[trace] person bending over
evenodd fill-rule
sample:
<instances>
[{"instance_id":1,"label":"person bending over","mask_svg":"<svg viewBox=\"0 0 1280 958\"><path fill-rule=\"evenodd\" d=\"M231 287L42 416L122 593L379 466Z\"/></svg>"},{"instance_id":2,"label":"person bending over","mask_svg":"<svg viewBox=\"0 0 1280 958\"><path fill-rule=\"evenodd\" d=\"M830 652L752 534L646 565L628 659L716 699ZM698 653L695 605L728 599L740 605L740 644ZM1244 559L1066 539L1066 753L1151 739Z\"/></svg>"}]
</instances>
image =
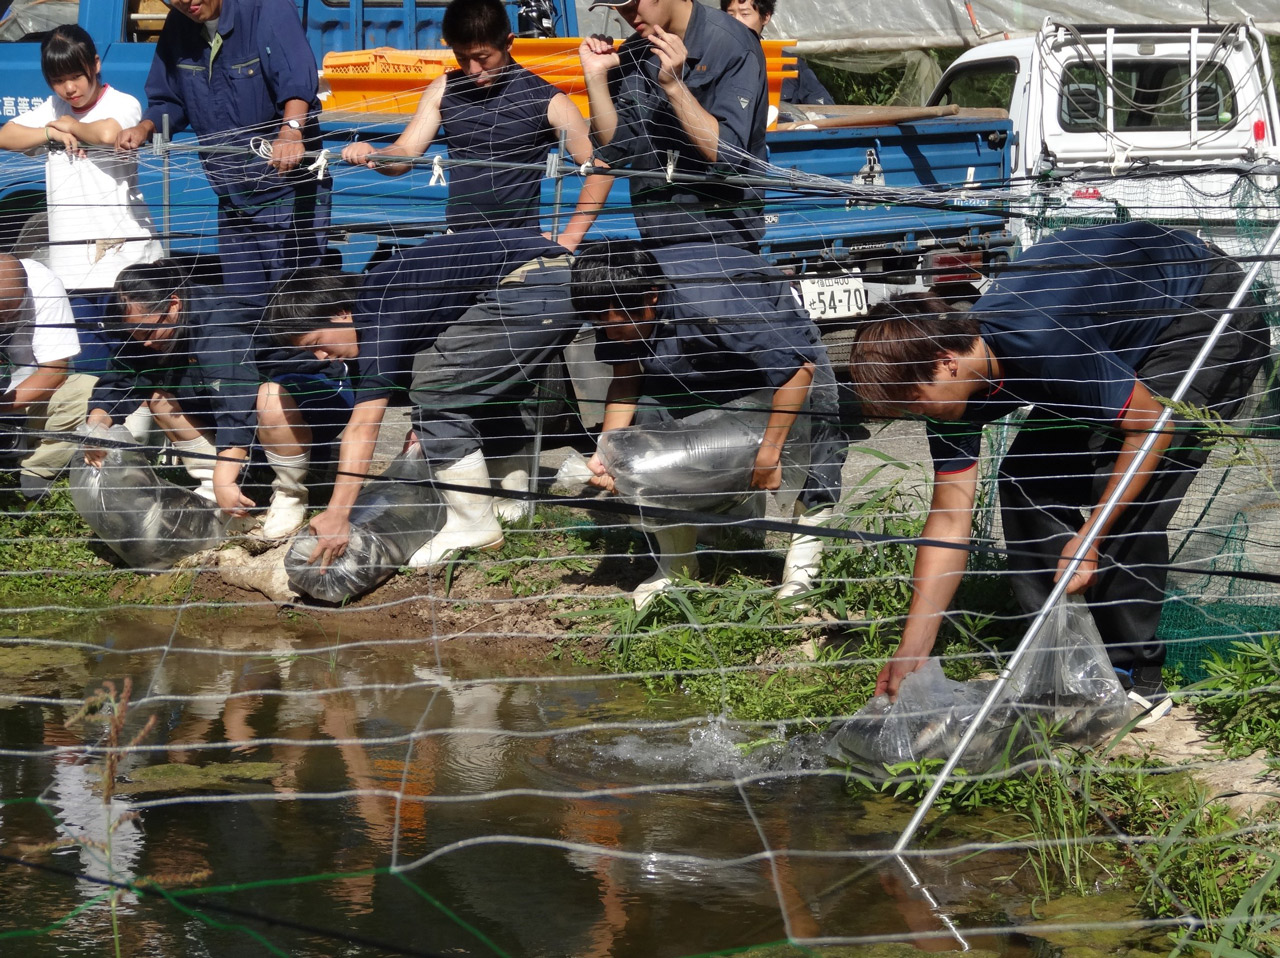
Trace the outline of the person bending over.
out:
<instances>
[{"instance_id":1,"label":"person bending over","mask_svg":"<svg viewBox=\"0 0 1280 958\"><path fill-rule=\"evenodd\" d=\"M1148 698L1165 694L1160 673L1166 650L1154 635L1165 593L1168 524L1208 451L1194 422L1179 414L1163 429L1110 518L1103 525L1100 511L1160 415L1163 397L1171 395L1243 278L1239 265L1221 251L1186 232L1137 222L1063 231L1030 246L965 315L949 313L944 303L926 294L909 294L878 308L857 335L849 367L856 390L865 403L882 414L924 417L936 476L924 538L967 545L978 482L978 458L982 427L1028 405L1033 408L1000 463L998 487L1013 590L1024 611L1037 613L1088 531L1098 533L1066 589L1084 596L1121 681ZM903 678L926 662L965 567L965 550L921 545L915 558L912 602L899 647L879 675L877 691L895 695ZM1254 310L1238 311L1185 397L1186 402L1229 419L1237 411L1270 345L1263 320Z\"/></svg>"},{"instance_id":2,"label":"person bending over","mask_svg":"<svg viewBox=\"0 0 1280 958\"><path fill-rule=\"evenodd\" d=\"M839 495L843 445L836 421L836 383L817 331L782 275L759 256L731 246L686 244L647 250L632 242L610 242L585 247L573 265L573 302L581 316L597 326L596 359L613 367L602 431L678 418L767 391L769 408L750 482L752 488L775 491L782 484L781 455L798 415L806 411L813 419L809 472L795 509L803 524L815 525L830 517ZM678 576L696 575L695 526L675 526L657 530L658 571L632 593L639 608ZM809 590L822 552L820 538L798 533L791 538L780 596L792 597ZM596 486L612 491L615 485L598 453L588 462Z\"/></svg>"}]
</instances>

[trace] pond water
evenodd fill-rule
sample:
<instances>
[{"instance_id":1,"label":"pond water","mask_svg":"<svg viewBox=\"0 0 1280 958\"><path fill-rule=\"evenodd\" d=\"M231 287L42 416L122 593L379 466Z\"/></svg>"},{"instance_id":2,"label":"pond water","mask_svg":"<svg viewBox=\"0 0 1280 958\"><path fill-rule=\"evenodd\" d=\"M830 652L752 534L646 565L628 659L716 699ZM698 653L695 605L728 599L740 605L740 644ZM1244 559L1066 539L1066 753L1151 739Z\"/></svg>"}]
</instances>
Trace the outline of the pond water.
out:
<instances>
[{"instance_id":1,"label":"pond water","mask_svg":"<svg viewBox=\"0 0 1280 958\"><path fill-rule=\"evenodd\" d=\"M45 635L37 645L0 644L0 955L111 954L117 934L122 955L352 955L685 956L785 941L897 942L935 951L975 949L1030 956L1038 944L1010 929L1010 885L992 882L1017 868L1017 857L891 859L883 855L912 811L908 805L853 799L823 761L798 749L741 747L771 734L768 728L740 728L693 712L681 698L655 701L638 682L561 670L551 662L510 666L457 654L445 643L342 638L338 627L187 611L100 617ZM122 743L155 722L116 767L111 805L103 803L105 725L99 716L67 726L80 701L108 680L120 687L133 681ZM170 898L124 890L109 907L111 888L150 879L171 889ZM814 954L781 945L775 954Z\"/></svg>"}]
</instances>

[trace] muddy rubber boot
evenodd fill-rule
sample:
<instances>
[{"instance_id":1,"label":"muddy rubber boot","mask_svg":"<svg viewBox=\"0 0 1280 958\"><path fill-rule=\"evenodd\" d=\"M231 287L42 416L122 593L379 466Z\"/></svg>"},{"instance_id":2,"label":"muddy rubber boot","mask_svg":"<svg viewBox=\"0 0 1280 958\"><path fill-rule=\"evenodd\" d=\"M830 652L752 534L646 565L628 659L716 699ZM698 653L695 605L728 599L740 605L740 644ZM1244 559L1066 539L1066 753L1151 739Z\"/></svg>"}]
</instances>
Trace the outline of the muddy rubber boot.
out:
<instances>
[{"instance_id":1,"label":"muddy rubber boot","mask_svg":"<svg viewBox=\"0 0 1280 958\"><path fill-rule=\"evenodd\" d=\"M637 610L642 610L657 594L671 586L677 578L695 578L698 574L698 559L695 552L698 530L696 526L683 525L649 530L650 534L656 542L658 567L655 573L636 587L631 596Z\"/></svg>"},{"instance_id":2,"label":"muddy rubber boot","mask_svg":"<svg viewBox=\"0 0 1280 958\"><path fill-rule=\"evenodd\" d=\"M171 444L177 452L186 471L199 485L193 490L195 494L215 505L216 501L213 484L216 449L213 443L202 437L192 440L176 441ZM192 456L193 452L202 455Z\"/></svg>"},{"instance_id":3,"label":"muddy rubber boot","mask_svg":"<svg viewBox=\"0 0 1280 958\"><path fill-rule=\"evenodd\" d=\"M503 542L503 534L494 511L494 499L487 494L439 489L446 511L445 523L439 532L412 555L406 564L410 568L431 570L442 566L457 552L467 549L488 549L500 547ZM490 476L483 454L476 450L448 467L435 470L434 478L440 481L480 489L490 489Z\"/></svg>"},{"instance_id":4,"label":"muddy rubber boot","mask_svg":"<svg viewBox=\"0 0 1280 958\"><path fill-rule=\"evenodd\" d=\"M523 450L510 456L496 457L489 463L489 470L493 480L504 490L528 492L530 488L530 471L533 466L531 450ZM499 519L508 523L518 523L527 519L533 514L533 503L523 500L504 498L494 498L494 512Z\"/></svg>"},{"instance_id":5,"label":"muddy rubber boot","mask_svg":"<svg viewBox=\"0 0 1280 958\"><path fill-rule=\"evenodd\" d=\"M272 484L273 491L268 510L259 528L255 530L255 536L268 540L278 540L290 537L305 524L308 500L308 491L304 481L309 465L309 456L306 452L293 456L281 456L268 451L266 457L275 474Z\"/></svg>"},{"instance_id":6,"label":"muddy rubber boot","mask_svg":"<svg viewBox=\"0 0 1280 958\"><path fill-rule=\"evenodd\" d=\"M813 581L819 570L824 541L822 536L794 533L784 562L782 583L776 593L779 599L790 599L809 591L813 588ZM818 526L831 518L835 507L827 506L809 515L805 515L803 506L797 502L794 507L798 525L811 527Z\"/></svg>"}]
</instances>

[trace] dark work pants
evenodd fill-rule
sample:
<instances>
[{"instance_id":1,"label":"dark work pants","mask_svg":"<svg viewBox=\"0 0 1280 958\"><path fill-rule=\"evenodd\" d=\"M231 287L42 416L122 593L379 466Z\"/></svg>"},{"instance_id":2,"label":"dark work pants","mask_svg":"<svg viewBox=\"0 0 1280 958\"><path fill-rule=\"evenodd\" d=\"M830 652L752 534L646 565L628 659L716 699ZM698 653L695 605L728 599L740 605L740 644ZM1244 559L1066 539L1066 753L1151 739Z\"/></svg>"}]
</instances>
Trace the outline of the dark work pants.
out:
<instances>
[{"instance_id":1,"label":"dark work pants","mask_svg":"<svg viewBox=\"0 0 1280 958\"><path fill-rule=\"evenodd\" d=\"M1119 436L1081 425L1034 421L1034 417L1020 429L1000 467L999 488L1003 529L1007 546L1016 553L1008 559L1015 596L1026 613L1038 612L1049 595L1061 551L1102 496L1120 448ZM1125 508L1100 546L1099 576L1085 596L1113 664L1124 669L1164 663L1165 647L1155 637L1165 592L1169 554L1167 529L1187 489L1209 452L1193 423L1175 415L1173 442L1138 499ZM1270 347L1265 322L1255 313L1238 314L1217 344L1183 400L1192 406L1210 408L1227 420L1237 413ZM1243 276L1237 266L1226 259L1207 279L1198 311L1177 317L1163 333L1136 373L1153 395L1168 396L1174 392Z\"/></svg>"},{"instance_id":2,"label":"dark work pants","mask_svg":"<svg viewBox=\"0 0 1280 958\"><path fill-rule=\"evenodd\" d=\"M220 197L218 212L219 248L223 284L234 295L265 300L273 285L299 268L323 265L330 221L331 181L304 181L277 203L251 208L239 208Z\"/></svg>"},{"instance_id":3,"label":"dark work pants","mask_svg":"<svg viewBox=\"0 0 1280 958\"><path fill-rule=\"evenodd\" d=\"M513 453L533 435L521 409L534 395L536 385L582 325L569 299L568 257L534 260L503 280L495 291L482 293L477 303L438 336L432 346L414 357L410 397L416 407L412 423L428 463L445 467L483 446L496 454Z\"/></svg>"}]
</instances>

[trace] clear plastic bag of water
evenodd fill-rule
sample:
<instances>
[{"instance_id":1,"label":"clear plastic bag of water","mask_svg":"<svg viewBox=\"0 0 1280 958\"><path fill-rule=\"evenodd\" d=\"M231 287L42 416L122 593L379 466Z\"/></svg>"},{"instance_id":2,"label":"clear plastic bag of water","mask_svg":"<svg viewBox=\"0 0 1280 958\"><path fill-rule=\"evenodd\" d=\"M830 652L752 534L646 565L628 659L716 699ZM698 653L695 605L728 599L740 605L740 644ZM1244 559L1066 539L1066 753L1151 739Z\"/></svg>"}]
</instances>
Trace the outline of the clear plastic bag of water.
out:
<instances>
[{"instance_id":1,"label":"clear plastic bag of water","mask_svg":"<svg viewBox=\"0 0 1280 958\"><path fill-rule=\"evenodd\" d=\"M754 465L769 414L771 393L757 393L719 408L701 411L685 418L612 430L602 434L597 450L603 465L614 479L617 494L636 504L699 511L718 511L740 505L752 495L750 483ZM808 471L809 417L801 414L790 432L782 451L783 483L778 497L793 499L803 486Z\"/></svg>"},{"instance_id":2,"label":"clear plastic bag of water","mask_svg":"<svg viewBox=\"0 0 1280 958\"><path fill-rule=\"evenodd\" d=\"M316 537L308 533L297 536L286 555L285 566L291 587L297 592L325 602L338 603L363 595L387 580L444 525L445 511L437 489L422 482L431 478L430 468L423 460L420 447L416 446L392 461L382 475L365 483L350 514L350 540L344 553L326 569L308 562L316 546Z\"/></svg>"},{"instance_id":3,"label":"clear plastic bag of water","mask_svg":"<svg viewBox=\"0 0 1280 958\"><path fill-rule=\"evenodd\" d=\"M115 447L108 449L101 468L88 465L80 454L73 458L70 469L70 493L76 509L96 534L132 568L143 570L167 569L181 559L220 543L225 529L218 508L189 489L159 479L142 452ZM124 425L113 426L105 437L125 444L135 442Z\"/></svg>"},{"instance_id":4,"label":"clear plastic bag of water","mask_svg":"<svg viewBox=\"0 0 1280 958\"><path fill-rule=\"evenodd\" d=\"M1104 740L1129 720L1128 699L1111 665L1086 604L1077 596L1060 600L962 758L959 766L974 774L987 771L1017 757L1029 744L1046 742L1085 746ZM903 678L896 701L878 695L851 718L835 728L827 749L829 757L875 776L885 776L885 766L931 759L946 759L953 753L995 683L990 678L959 682L946 678L937 659L930 659L922 668Z\"/></svg>"}]
</instances>

